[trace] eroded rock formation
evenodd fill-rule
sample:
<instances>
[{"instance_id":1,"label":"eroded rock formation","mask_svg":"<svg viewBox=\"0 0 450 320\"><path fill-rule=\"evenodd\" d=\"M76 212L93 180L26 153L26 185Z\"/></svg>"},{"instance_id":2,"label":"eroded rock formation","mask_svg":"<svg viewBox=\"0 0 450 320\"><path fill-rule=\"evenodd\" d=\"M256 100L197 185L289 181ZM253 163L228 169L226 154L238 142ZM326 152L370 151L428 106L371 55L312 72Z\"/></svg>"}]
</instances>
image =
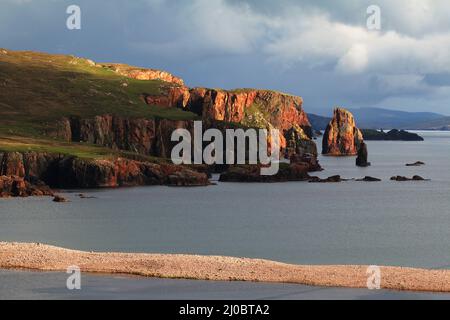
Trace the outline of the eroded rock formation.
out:
<instances>
[{"instance_id":1,"label":"eroded rock formation","mask_svg":"<svg viewBox=\"0 0 450 320\"><path fill-rule=\"evenodd\" d=\"M334 111L334 115L325 132L323 139L322 153L325 155L336 156L352 156L357 155L359 147L363 141L363 137L361 132L357 127L353 115L348 111L342 108L336 108Z\"/></svg>"}]
</instances>

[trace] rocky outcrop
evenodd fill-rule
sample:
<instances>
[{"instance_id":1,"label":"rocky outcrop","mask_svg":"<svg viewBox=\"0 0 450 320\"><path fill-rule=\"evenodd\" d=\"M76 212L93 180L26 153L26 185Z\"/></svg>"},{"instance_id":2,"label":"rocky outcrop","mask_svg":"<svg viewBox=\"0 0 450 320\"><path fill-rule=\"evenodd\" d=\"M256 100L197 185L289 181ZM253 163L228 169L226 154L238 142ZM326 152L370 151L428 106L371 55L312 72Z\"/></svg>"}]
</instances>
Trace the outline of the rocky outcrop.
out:
<instances>
[{"instance_id":1,"label":"rocky outcrop","mask_svg":"<svg viewBox=\"0 0 450 320\"><path fill-rule=\"evenodd\" d=\"M11 175L11 171L19 174L13 175L30 182L41 180L52 187L59 188L93 188L150 185L195 186L209 185L208 175L203 172L199 172L185 166L177 166L169 164L159 164L122 158L107 160L84 159L54 154L38 153L33 152L27 153L15 153L0 153L0 162L9 164L1 167L0 176Z\"/></svg>"},{"instance_id":2,"label":"rocky outcrop","mask_svg":"<svg viewBox=\"0 0 450 320\"><path fill-rule=\"evenodd\" d=\"M284 132L285 145L281 144L285 149L285 157L289 160L292 156L299 155L297 156L311 155L317 158L318 154L317 147L314 141L310 137L306 135L303 129L296 125Z\"/></svg>"},{"instance_id":3,"label":"rocky outcrop","mask_svg":"<svg viewBox=\"0 0 450 320\"><path fill-rule=\"evenodd\" d=\"M0 153L0 175L9 176L17 176L21 177L25 176L25 169L22 154L18 153Z\"/></svg>"},{"instance_id":4,"label":"rocky outcrop","mask_svg":"<svg viewBox=\"0 0 450 320\"><path fill-rule=\"evenodd\" d=\"M2 175L0 178L0 198L11 197L18 197L41 196L52 196L53 194L52 190L42 182L37 181L33 184L22 177L14 176L8 176Z\"/></svg>"},{"instance_id":5,"label":"rocky outcrop","mask_svg":"<svg viewBox=\"0 0 450 320\"><path fill-rule=\"evenodd\" d=\"M315 176L310 178L309 181L311 183L338 183L347 180L342 179L340 175L337 175L333 176L323 179L320 178Z\"/></svg>"},{"instance_id":6,"label":"rocky outcrop","mask_svg":"<svg viewBox=\"0 0 450 320\"><path fill-rule=\"evenodd\" d=\"M261 127L265 128L269 124L283 132L287 131L295 126L302 128L307 136L312 137L312 129L306 114L302 107L303 101L301 97L294 96L267 90L260 90L246 89L231 91L212 89L196 88L189 91L189 98L183 107L187 110L201 115L206 123L212 120L239 123L249 126Z\"/></svg>"},{"instance_id":7,"label":"rocky outcrop","mask_svg":"<svg viewBox=\"0 0 450 320\"><path fill-rule=\"evenodd\" d=\"M138 161L120 158L113 160L91 160L89 161L76 158L65 158L59 163L57 184L61 187L68 188L93 188L133 186L148 185L191 186L205 186L210 184L207 174L194 171L186 167L167 164L158 164Z\"/></svg>"},{"instance_id":8,"label":"rocky outcrop","mask_svg":"<svg viewBox=\"0 0 450 320\"><path fill-rule=\"evenodd\" d=\"M306 181L311 178L308 174L309 166L305 164L296 163L294 164L281 164L278 172L276 175L268 176L261 175L261 166L254 165L240 166L232 166L225 172L220 175L219 181L224 182L255 182L270 183L277 182L300 181Z\"/></svg>"},{"instance_id":9,"label":"rocky outcrop","mask_svg":"<svg viewBox=\"0 0 450 320\"><path fill-rule=\"evenodd\" d=\"M370 129L363 129L362 132L365 140L388 141L424 141L424 138L415 133L407 132L408 131L394 129L388 132L381 131Z\"/></svg>"},{"instance_id":10,"label":"rocky outcrop","mask_svg":"<svg viewBox=\"0 0 450 320\"><path fill-rule=\"evenodd\" d=\"M183 86L185 82L180 78L175 76L167 72L159 70L143 68L134 67L122 64L96 64L101 67L106 68L126 77L139 80L159 80Z\"/></svg>"},{"instance_id":11,"label":"rocky outcrop","mask_svg":"<svg viewBox=\"0 0 450 320\"><path fill-rule=\"evenodd\" d=\"M317 156L312 154L305 153L303 154L295 154L291 155L290 159L290 163L293 164L298 164L307 165L308 167L308 172L312 172L321 171L323 170L318 161Z\"/></svg>"},{"instance_id":12,"label":"rocky outcrop","mask_svg":"<svg viewBox=\"0 0 450 320\"><path fill-rule=\"evenodd\" d=\"M160 88L160 94L156 95L144 94L142 96L145 102L149 105L154 105L166 108L175 108L175 107L184 109L188 104L191 98L191 93L188 87L182 86L173 86L162 85Z\"/></svg>"},{"instance_id":13,"label":"rocky outcrop","mask_svg":"<svg viewBox=\"0 0 450 320\"><path fill-rule=\"evenodd\" d=\"M53 201L53 202L62 203L68 202L69 201L65 198L59 195L55 195Z\"/></svg>"},{"instance_id":14,"label":"rocky outcrop","mask_svg":"<svg viewBox=\"0 0 450 320\"><path fill-rule=\"evenodd\" d=\"M391 181L405 182L406 181L428 181L428 180L423 178L423 177L416 175L411 178L410 178L403 176L397 176L391 177Z\"/></svg>"},{"instance_id":15,"label":"rocky outcrop","mask_svg":"<svg viewBox=\"0 0 450 320\"><path fill-rule=\"evenodd\" d=\"M334 111L334 115L325 132L323 139L322 153L325 155L334 156L352 156L357 155L360 144L363 142L363 137L361 131L356 126L356 124L352 114L347 110L340 108L336 108Z\"/></svg>"},{"instance_id":16,"label":"rocky outcrop","mask_svg":"<svg viewBox=\"0 0 450 320\"><path fill-rule=\"evenodd\" d=\"M366 143L362 142L361 141L358 151L358 153L356 161L356 166L361 167L367 167L371 165L370 161L369 163L368 160L368 152Z\"/></svg>"}]
</instances>

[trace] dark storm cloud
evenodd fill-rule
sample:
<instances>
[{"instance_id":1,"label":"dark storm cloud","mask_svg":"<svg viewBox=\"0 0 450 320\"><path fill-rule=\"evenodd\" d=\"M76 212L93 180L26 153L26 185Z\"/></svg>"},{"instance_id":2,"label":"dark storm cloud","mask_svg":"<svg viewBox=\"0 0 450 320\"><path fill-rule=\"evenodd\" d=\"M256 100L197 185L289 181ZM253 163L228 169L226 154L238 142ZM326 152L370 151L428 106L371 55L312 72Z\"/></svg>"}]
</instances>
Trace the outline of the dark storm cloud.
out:
<instances>
[{"instance_id":1,"label":"dark storm cloud","mask_svg":"<svg viewBox=\"0 0 450 320\"><path fill-rule=\"evenodd\" d=\"M258 87L279 90L304 96L306 110L314 112L328 112L335 104L349 107L378 106L412 110L434 111L449 114L450 90L446 80L450 73L450 5L445 1L417 0L378 1L382 11L382 31L370 32L366 27L366 8L372 1L278 0L194 0L190 1L160 0L109 1L77 0L2 0L0 4L0 46L12 49L38 50L89 57L98 61L114 61L168 70L184 78L190 86L233 87ZM70 31L66 28L66 7L72 4L78 4L82 10L82 30Z\"/></svg>"}]
</instances>

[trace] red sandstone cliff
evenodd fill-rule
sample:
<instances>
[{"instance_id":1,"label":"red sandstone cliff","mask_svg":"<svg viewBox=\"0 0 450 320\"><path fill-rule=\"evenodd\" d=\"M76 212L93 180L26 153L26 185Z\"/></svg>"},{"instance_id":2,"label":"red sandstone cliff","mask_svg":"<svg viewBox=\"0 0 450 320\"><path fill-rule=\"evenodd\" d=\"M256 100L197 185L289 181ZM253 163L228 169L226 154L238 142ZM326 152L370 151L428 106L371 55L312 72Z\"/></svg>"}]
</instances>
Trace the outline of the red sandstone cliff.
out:
<instances>
[{"instance_id":1,"label":"red sandstone cliff","mask_svg":"<svg viewBox=\"0 0 450 320\"><path fill-rule=\"evenodd\" d=\"M184 81L180 78L173 75L167 72L159 70L143 68L133 67L128 65L122 64L97 64L100 66L111 70L123 76L139 80L161 80L169 83L173 83L182 86L184 85Z\"/></svg>"},{"instance_id":2,"label":"red sandstone cliff","mask_svg":"<svg viewBox=\"0 0 450 320\"><path fill-rule=\"evenodd\" d=\"M147 95L146 100L148 104L156 104L159 102L166 107L178 107L195 113L201 115L205 123L212 120L239 123L243 123L259 125L263 126L269 123L274 127L283 131L289 130L295 125L299 126L305 130L307 135L310 135L311 125L302 107L303 101L301 97L294 96L267 90L241 89L243 90L230 91L215 89L195 88L193 89L176 87L174 88L167 88L167 92L163 97ZM258 119L258 115L264 118L265 119Z\"/></svg>"},{"instance_id":3,"label":"red sandstone cliff","mask_svg":"<svg viewBox=\"0 0 450 320\"><path fill-rule=\"evenodd\" d=\"M302 107L303 102L302 98L277 92L266 90L245 89L232 91L214 89L198 88L190 89L186 87L165 87L162 95L143 95L148 105L157 105L169 108L180 108L197 114L202 117L205 127L214 127L218 121L226 123L235 123L246 127L271 128L279 129L281 134L281 147L288 158L294 153L300 154L309 153L317 156L316 144L311 140L312 134L311 125Z\"/></svg>"},{"instance_id":4,"label":"red sandstone cliff","mask_svg":"<svg viewBox=\"0 0 450 320\"><path fill-rule=\"evenodd\" d=\"M342 108L336 108L334 111L334 115L331 121L327 127L323 139L322 153L325 155L336 156L353 156L358 154L359 145L363 142L363 136L361 132L357 127L353 116L350 112Z\"/></svg>"}]
</instances>

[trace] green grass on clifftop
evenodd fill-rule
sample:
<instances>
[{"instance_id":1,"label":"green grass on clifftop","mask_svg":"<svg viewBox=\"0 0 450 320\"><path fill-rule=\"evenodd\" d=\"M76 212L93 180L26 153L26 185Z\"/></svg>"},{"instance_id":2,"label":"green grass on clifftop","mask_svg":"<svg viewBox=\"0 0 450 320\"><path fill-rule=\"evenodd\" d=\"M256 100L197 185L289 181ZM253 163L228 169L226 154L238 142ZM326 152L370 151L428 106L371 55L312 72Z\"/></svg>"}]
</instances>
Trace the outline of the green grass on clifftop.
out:
<instances>
[{"instance_id":1,"label":"green grass on clifftop","mask_svg":"<svg viewBox=\"0 0 450 320\"><path fill-rule=\"evenodd\" d=\"M7 136L11 135L42 138L44 132L54 127L57 120L65 116L77 116L85 118L106 114L114 114L128 117L161 118L180 120L195 119L197 115L177 109L169 109L156 106L148 106L141 97L142 94L158 94L161 86L169 85L161 81L140 81L121 76L110 70L95 65L91 61L70 56L48 54L32 52L19 52L0 49L0 135Z\"/></svg>"},{"instance_id":2,"label":"green grass on clifftop","mask_svg":"<svg viewBox=\"0 0 450 320\"><path fill-rule=\"evenodd\" d=\"M136 154L136 153L126 151L114 150L104 147L83 143L72 143L57 141L51 141L44 139L38 139L14 136L4 137L0 136L0 152L21 152L19 153L33 152L55 154L59 154L65 156L73 156L85 159L112 159L120 157L127 158L139 161L143 161L157 163L164 163L168 161L167 159L158 158L150 156Z\"/></svg>"}]
</instances>

